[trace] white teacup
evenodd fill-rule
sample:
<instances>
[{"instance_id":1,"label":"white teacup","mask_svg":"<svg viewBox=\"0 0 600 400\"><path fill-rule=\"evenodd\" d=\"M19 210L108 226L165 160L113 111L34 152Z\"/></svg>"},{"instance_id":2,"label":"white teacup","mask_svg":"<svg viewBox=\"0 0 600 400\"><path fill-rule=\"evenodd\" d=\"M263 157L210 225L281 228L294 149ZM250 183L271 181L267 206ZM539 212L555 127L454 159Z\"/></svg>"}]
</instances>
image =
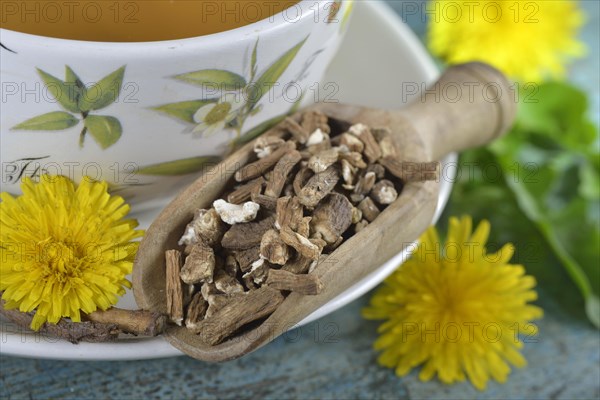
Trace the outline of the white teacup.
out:
<instances>
[{"instance_id":1,"label":"white teacup","mask_svg":"<svg viewBox=\"0 0 600 400\"><path fill-rule=\"evenodd\" d=\"M335 84L327 85L320 81L342 38L352 6L351 1L342 1L337 15L331 12L340 1L305 0L279 14L237 29L195 38L154 42L119 43L66 40L32 35L1 29L1 118L0 122L2 174L2 191L18 194L22 177L37 177L43 173L65 175L77 181L83 176L109 181L114 192L127 197L136 213L159 206L236 143L247 141L300 105L309 103L325 92L335 93Z\"/></svg>"}]
</instances>

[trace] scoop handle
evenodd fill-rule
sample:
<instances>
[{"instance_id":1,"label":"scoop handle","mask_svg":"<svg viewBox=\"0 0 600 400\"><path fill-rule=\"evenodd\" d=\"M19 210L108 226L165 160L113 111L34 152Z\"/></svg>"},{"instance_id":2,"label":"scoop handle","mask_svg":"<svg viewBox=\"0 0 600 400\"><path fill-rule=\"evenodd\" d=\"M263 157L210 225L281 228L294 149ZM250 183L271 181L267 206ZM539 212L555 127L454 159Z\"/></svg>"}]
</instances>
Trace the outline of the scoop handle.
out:
<instances>
[{"instance_id":1,"label":"scoop handle","mask_svg":"<svg viewBox=\"0 0 600 400\"><path fill-rule=\"evenodd\" d=\"M458 65L448 68L436 83L421 93L418 99L405 108L396 112L396 116L410 123L423 139L425 144L430 150L430 155L433 160L438 160L448 153L484 145L503 135L511 126L515 118L517 101L515 91L502 73L489 65L477 62Z\"/></svg>"}]
</instances>

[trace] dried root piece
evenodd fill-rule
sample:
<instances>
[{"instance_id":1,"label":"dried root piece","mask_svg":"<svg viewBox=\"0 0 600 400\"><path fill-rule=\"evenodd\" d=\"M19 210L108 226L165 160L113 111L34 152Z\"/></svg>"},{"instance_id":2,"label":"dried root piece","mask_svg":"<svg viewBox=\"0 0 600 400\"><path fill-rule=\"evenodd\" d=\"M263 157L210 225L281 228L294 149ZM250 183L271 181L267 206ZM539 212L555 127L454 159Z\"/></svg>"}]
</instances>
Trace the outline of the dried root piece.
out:
<instances>
[{"instance_id":1,"label":"dried root piece","mask_svg":"<svg viewBox=\"0 0 600 400\"><path fill-rule=\"evenodd\" d=\"M362 154L357 152L340 152L339 154L339 158L343 160L345 160L351 165L359 169L363 169L367 168L367 164L366 163L363 159Z\"/></svg>"},{"instance_id":2,"label":"dried root piece","mask_svg":"<svg viewBox=\"0 0 600 400\"><path fill-rule=\"evenodd\" d=\"M376 162L382 155L381 149L379 145L373 136L369 127L363 124L356 124L350 127L349 132L361 140L365 146L364 153L370 163Z\"/></svg>"},{"instance_id":3,"label":"dried root piece","mask_svg":"<svg viewBox=\"0 0 600 400\"><path fill-rule=\"evenodd\" d=\"M250 271L249 271L242 276L244 282L246 286L250 289L258 287L264 282L268 274L270 267L270 265L262 258L252 263Z\"/></svg>"},{"instance_id":4,"label":"dried root piece","mask_svg":"<svg viewBox=\"0 0 600 400\"><path fill-rule=\"evenodd\" d=\"M372 191L371 189L370 197L378 203L382 205L388 205L394 202L397 198L398 194L392 182L388 180L381 180L373 186Z\"/></svg>"},{"instance_id":5,"label":"dried root piece","mask_svg":"<svg viewBox=\"0 0 600 400\"><path fill-rule=\"evenodd\" d=\"M307 272L314 261L301 255L297 255L294 259L288 261L281 269L295 274L303 274Z\"/></svg>"},{"instance_id":6,"label":"dried root piece","mask_svg":"<svg viewBox=\"0 0 600 400\"><path fill-rule=\"evenodd\" d=\"M260 259L260 247L259 245L244 250L240 250L233 252L233 256L236 260L239 266L240 270L245 273L249 271L252 263Z\"/></svg>"},{"instance_id":7,"label":"dried root piece","mask_svg":"<svg viewBox=\"0 0 600 400\"><path fill-rule=\"evenodd\" d=\"M309 259L314 260L318 259L319 255L321 254L322 248L318 245L314 243L309 239L293 231L288 227L282 227L280 234L281 240L288 245L294 248L299 253L303 256Z\"/></svg>"},{"instance_id":8,"label":"dried root piece","mask_svg":"<svg viewBox=\"0 0 600 400\"><path fill-rule=\"evenodd\" d=\"M282 197L277 200L275 227L279 229L285 226L289 227L293 230L296 231L302 220L303 212L303 207L298 198L286 196L287 197Z\"/></svg>"},{"instance_id":9,"label":"dried root piece","mask_svg":"<svg viewBox=\"0 0 600 400\"><path fill-rule=\"evenodd\" d=\"M276 270L272 269L269 272L266 285L275 289L290 291L300 293L306 295L317 295L322 291L323 285L317 276L313 274L305 274L299 275L283 270Z\"/></svg>"},{"instance_id":10,"label":"dried root piece","mask_svg":"<svg viewBox=\"0 0 600 400\"><path fill-rule=\"evenodd\" d=\"M296 195L300 195L301 192L303 187L313 174L311 170L307 167L303 166L294 178L293 182L293 186L294 192Z\"/></svg>"},{"instance_id":11,"label":"dried root piece","mask_svg":"<svg viewBox=\"0 0 600 400\"><path fill-rule=\"evenodd\" d=\"M260 245L262 237L266 231L272 228L275 221L275 216L269 216L259 221L255 221L243 224L237 224L232 226L224 235L221 244L224 248L234 250L244 250Z\"/></svg>"},{"instance_id":12,"label":"dried root piece","mask_svg":"<svg viewBox=\"0 0 600 400\"><path fill-rule=\"evenodd\" d=\"M331 166L324 171L324 172L316 174L307 181L306 185L301 190L298 196L300 203L307 207L315 207L325 196L331 192L339 180L339 172L335 166Z\"/></svg>"},{"instance_id":13,"label":"dried root piece","mask_svg":"<svg viewBox=\"0 0 600 400\"><path fill-rule=\"evenodd\" d=\"M364 198L357 207L362 211L364 217L367 221L372 222L380 213L380 211L374 203L369 197Z\"/></svg>"},{"instance_id":14,"label":"dried root piece","mask_svg":"<svg viewBox=\"0 0 600 400\"><path fill-rule=\"evenodd\" d=\"M428 181L432 180L436 182L439 178L439 162L401 162L392 158L383 158L379 161L390 173L401 180L406 183L413 182Z\"/></svg>"},{"instance_id":15,"label":"dried root piece","mask_svg":"<svg viewBox=\"0 0 600 400\"><path fill-rule=\"evenodd\" d=\"M300 235L305 237L309 237L310 235L310 224L312 220L313 217L304 217L298 225L296 231Z\"/></svg>"},{"instance_id":16,"label":"dried root piece","mask_svg":"<svg viewBox=\"0 0 600 400\"><path fill-rule=\"evenodd\" d=\"M344 239L341 235L336 241L325 246L324 251L328 253L330 253L332 252L340 246L344 240Z\"/></svg>"},{"instance_id":17,"label":"dried root piece","mask_svg":"<svg viewBox=\"0 0 600 400\"><path fill-rule=\"evenodd\" d=\"M182 265L181 253L177 250L168 250L165 252L166 264L166 283L167 305L167 312L170 319L172 321L178 325L181 325L183 320L183 297L182 282L180 278L181 265Z\"/></svg>"},{"instance_id":18,"label":"dried root piece","mask_svg":"<svg viewBox=\"0 0 600 400\"><path fill-rule=\"evenodd\" d=\"M156 336L164 332L167 322L166 316L159 313L142 310L126 310L113 307L104 311L100 310L82 316L85 320L103 324L115 324L122 332L136 335L149 336Z\"/></svg>"},{"instance_id":19,"label":"dried root piece","mask_svg":"<svg viewBox=\"0 0 600 400\"><path fill-rule=\"evenodd\" d=\"M313 144L307 145L306 149L303 152L303 159L310 158L310 156L315 155L321 152L328 150L332 148L331 142L328 135L324 133L322 133L323 139L317 143ZM316 129L315 133L322 132L320 129Z\"/></svg>"},{"instance_id":20,"label":"dried root piece","mask_svg":"<svg viewBox=\"0 0 600 400\"><path fill-rule=\"evenodd\" d=\"M239 270L239 265L236 259L233 255L227 255L227 256L224 263L224 271L231 276L236 277Z\"/></svg>"},{"instance_id":21,"label":"dried root piece","mask_svg":"<svg viewBox=\"0 0 600 400\"><path fill-rule=\"evenodd\" d=\"M254 145L254 151L259 159L261 159L269 155L274 151L280 147L285 144L285 140L282 139L276 136L260 136L256 141Z\"/></svg>"},{"instance_id":22,"label":"dried root piece","mask_svg":"<svg viewBox=\"0 0 600 400\"><path fill-rule=\"evenodd\" d=\"M185 326L190 329L196 328L198 323L205 317L206 312L208 308L208 302L205 300L200 292L197 292L192 299L190 304L187 309L185 322Z\"/></svg>"},{"instance_id":23,"label":"dried root piece","mask_svg":"<svg viewBox=\"0 0 600 400\"><path fill-rule=\"evenodd\" d=\"M360 178L357 183L355 187L354 192L356 194L362 195L366 195L370 192L374 185L376 180L376 176L374 172L368 172Z\"/></svg>"},{"instance_id":24,"label":"dried root piece","mask_svg":"<svg viewBox=\"0 0 600 400\"><path fill-rule=\"evenodd\" d=\"M313 237L309 239L310 242L318 247L320 253L322 253L324 249L328 245L326 241L320 237L319 238L320 234L317 236Z\"/></svg>"},{"instance_id":25,"label":"dried root piece","mask_svg":"<svg viewBox=\"0 0 600 400\"><path fill-rule=\"evenodd\" d=\"M227 196L227 202L234 204L240 204L251 199L252 194L260 194L262 187L266 180L261 176L252 180L245 184L240 186L237 188Z\"/></svg>"},{"instance_id":26,"label":"dried root piece","mask_svg":"<svg viewBox=\"0 0 600 400\"><path fill-rule=\"evenodd\" d=\"M243 293L244 289L242 285L238 282L235 276L230 275L224 270L216 270L215 274L213 279L216 289L225 294L230 295L238 293Z\"/></svg>"},{"instance_id":27,"label":"dried root piece","mask_svg":"<svg viewBox=\"0 0 600 400\"><path fill-rule=\"evenodd\" d=\"M312 230L317 233L321 234L322 238L329 244L335 243L344 232L350 227L352 220L353 207L349 200L343 195L337 193L333 193L320 203L314 211L311 226Z\"/></svg>"},{"instance_id":28,"label":"dried root piece","mask_svg":"<svg viewBox=\"0 0 600 400\"><path fill-rule=\"evenodd\" d=\"M356 224L362 220L363 215L361 210L355 207L353 207L352 210L352 223L355 224Z\"/></svg>"},{"instance_id":29,"label":"dried root piece","mask_svg":"<svg viewBox=\"0 0 600 400\"><path fill-rule=\"evenodd\" d=\"M354 188L353 192L349 196L352 202L357 203L361 202L371 190L374 185L376 180L376 175L372 172L367 172L366 174L360 177L357 183Z\"/></svg>"},{"instance_id":30,"label":"dried root piece","mask_svg":"<svg viewBox=\"0 0 600 400\"><path fill-rule=\"evenodd\" d=\"M288 260L290 256L289 248L281 239L277 231L273 229L269 230L263 235L260 248L260 256L273 264L284 265Z\"/></svg>"},{"instance_id":31,"label":"dried root piece","mask_svg":"<svg viewBox=\"0 0 600 400\"><path fill-rule=\"evenodd\" d=\"M260 194L252 194L251 198L253 202L257 203L262 209L270 210L271 211L275 211L276 209L277 202L277 198L266 195Z\"/></svg>"},{"instance_id":32,"label":"dried root piece","mask_svg":"<svg viewBox=\"0 0 600 400\"><path fill-rule=\"evenodd\" d=\"M214 246L219 243L224 233L226 228L215 209L203 210L205 209L197 209L193 221L186 227L185 233L179 241L179 245L192 245L200 241L203 241L210 246Z\"/></svg>"},{"instance_id":33,"label":"dried root piece","mask_svg":"<svg viewBox=\"0 0 600 400\"><path fill-rule=\"evenodd\" d=\"M222 294L216 287L213 281L210 283L206 282L201 285L201 289L200 292L203 298L207 301L214 295L218 295Z\"/></svg>"},{"instance_id":34,"label":"dried root piece","mask_svg":"<svg viewBox=\"0 0 600 400\"><path fill-rule=\"evenodd\" d=\"M354 184L356 175L356 167L352 166L346 159L341 160L342 173L342 177L344 181L343 187L348 190L353 190L355 186Z\"/></svg>"},{"instance_id":35,"label":"dried root piece","mask_svg":"<svg viewBox=\"0 0 600 400\"><path fill-rule=\"evenodd\" d=\"M234 177L237 182L243 182L257 177L262 175L270 169L288 152L296 149L296 145L294 142L288 141L270 154L252 163L246 165L240 169L235 173Z\"/></svg>"},{"instance_id":36,"label":"dried root piece","mask_svg":"<svg viewBox=\"0 0 600 400\"><path fill-rule=\"evenodd\" d=\"M313 172L318 173L324 172L325 170L338 161L338 150L334 148L329 149L321 151L311 157L308 161L308 166Z\"/></svg>"},{"instance_id":37,"label":"dried root piece","mask_svg":"<svg viewBox=\"0 0 600 400\"><path fill-rule=\"evenodd\" d=\"M213 315L200 322L192 331L200 335L203 341L210 345L215 345L220 343L244 325L270 315L280 305L284 298L280 291L265 286L241 296L236 297L229 302Z\"/></svg>"},{"instance_id":38,"label":"dried root piece","mask_svg":"<svg viewBox=\"0 0 600 400\"><path fill-rule=\"evenodd\" d=\"M232 225L249 222L254 220L260 208L259 204L252 201L241 204L231 204L219 198L218 200L214 201L213 206L220 217L226 224Z\"/></svg>"},{"instance_id":39,"label":"dried root piece","mask_svg":"<svg viewBox=\"0 0 600 400\"><path fill-rule=\"evenodd\" d=\"M331 133L331 130L328 124L328 117L324 114L318 111L309 111L302 114L301 126L307 131L311 133L318 129L327 134Z\"/></svg>"},{"instance_id":40,"label":"dried root piece","mask_svg":"<svg viewBox=\"0 0 600 400\"><path fill-rule=\"evenodd\" d=\"M205 316L205 320L211 317L225 306L231 301L231 297L223 294L212 294L208 296L207 301L208 305Z\"/></svg>"},{"instance_id":41,"label":"dried root piece","mask_svg":"<svg viewBox=\"0 0 600 400\"><path fill-rule=\"evenodd\" d=\"M310 132L313 132L307 130L290 117L287 117L283 122L283 128L290 132L292 136L298 143L302 144L306 143L309 138Z\"/></svg>"},{"instance_id":42,"label":"dried root piece","mask_svg":"<svg viewBox=\"0 0 600 400\"><path fill-rule=\"evenodd\" d=\"M371 164L366 168L366 172L371 172L375 173L377 179L379 180L384 178L385 174L385 168L380 164Z\"/></svg>"},{"instance_id":43,"label":"dried root piece","mask_svg":"<svg viewBox=\"0 0 600 400\"><path fill-rule=\"evenodd\" d=\"M348 151L362 153L364 150L364 144L360 139L355 136L348 133L344 133L331 140L335 145L344 146Z\"/></svg>"},{"instance_id":44,"label":"dried root piece","mask_svg":"<svg viewBox=\"0 0 600 400\"><path fill-rule=\"evenodd\" d=\"M361 221L355 225L355 232L357 233L364 229L369 223L367 220L363 220Z\"/></svg>"},{"instance_id":45,"label":"dried root piece","mask_svg":"<svg viewBox=\"0 0 600 400\"><path fill-rule=\"evenodd\" d=\"M311 133L306 143L307 148L308 147L318 145L324 141L328 140L329 136L326 134L320 129L316 129L315 131Z\"/></svg>"},{"instance_id":46,"label":"dried root piece","mask_svg":"<svg viewBox=\"0 0 600 400\"><path fill-rule=\"evenodd\" d=\"M182 285L183 297L183 304L184 308L191 302L193 295L195 291L196 290L194 285L184 284Z\"/></svg>"},{"instance_id":47,"label":"dried root piece","mask_svg":"<svg viewBox=\"0 0 600 400\"><path fill-rule=\"evenodd\" d=\"M202 242L198 242L193 247L191 253L187 256L183 267L180 273L181 280L188 284L194 284L202 282L212 282L216 261L214 251L211 247Z\"/></svg>"},{"instance_id":48,"label":"dried root piece","mask_svg":"<svg viewBox=\"0 0 600 400\"><path fill-rule=\"evenodd\" d=\"M282 195L285 197L287 197L294 196L295 194L293 186L294 185L290 182L288 182L284 187Z\"/></svg>"},{"instance_id":49,"label":"dried root piece","mask_svg":"<svg viewBox=\"0 0 600 400\"><path fill-rule=\"evenodd\" d=\"M376 128L371 130L373 135L379 144L381 151L381 157L385 158L386 157L397 159L400 157L400 152L397 146L395 141L392 136L389 128Z\"/></svg>"},{"instance_id":50,"label":"dried root piece","mask_svg":"<svg viewBox=\"0 0 600 400\"><path fill-rule=\"evenodd\" d=\"M293 150L284 155L277 163L274 168L273 173L270 179L267 183L264 195L275 198L275 199L279 197L289 174L301 159L301 154L297 150Z\"/></svg>"}]
</instances>

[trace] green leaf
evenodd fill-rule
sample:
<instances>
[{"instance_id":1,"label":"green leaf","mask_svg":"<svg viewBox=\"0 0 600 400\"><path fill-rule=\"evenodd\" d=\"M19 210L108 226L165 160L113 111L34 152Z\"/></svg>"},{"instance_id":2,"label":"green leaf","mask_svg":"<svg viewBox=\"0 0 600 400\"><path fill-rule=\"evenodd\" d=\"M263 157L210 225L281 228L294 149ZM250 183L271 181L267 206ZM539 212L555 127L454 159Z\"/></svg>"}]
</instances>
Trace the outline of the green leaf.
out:
<instances>
[{"instance_id":1,"label":"green leaf","mask_svg":"<svg viewBox=\"0 0 600 400\"><path fill-rule=\"evenodd\" d=\"M79 88L84 88L85 86L82 81L76 73L67 65L65 68L65 75L66 79L65 82L74 84L75 85Z\"/></svg>"},{"instance_id":2,"label":"green leaf","mask_svg":"<svg viewBox=\"0 0 600 400\"><path fill-rule=\"evenodd\" d=\"M177 75L174 78L182 81L203 87L224 90L240 90L246 86L246 80L241 76L235 73L223 70L211 69L195 71L183 74Z\"/></svg>"},{"instance_id":3,"label":"green leaf","mask_svg":"<svg viewBox=\"0 0 600 400\"><path fill-rule=\"evenodd\" d=\"M44 82L48 90L59 103L62 106L67 110L71 112L78 113L80 112L77 101L78 93L77 87L73 84L70 84L59 79L38 68L38 73Z\"/></svg>"},{"instance_id":4,"label":"green leaf","mask_svg":"<svg viewBox=\"0 0 600 400\"><path fill-rule=\"evenodd\" d=\"M195 123L193 116L202 106L213 103L217 101L216 99L208 99L204 100L198 100L186 101L174 103L167 104L153 108L154 110L165 113L169 115L189 123Z\"/></svg>"},{"instance_id":5,"label":"green leaf","mask_svg":"<svg viewBox=\"0 0 600 400\"><path fill-rule=\"evenodd\" d=\"M139 169L136 173L143 175L168 176L175 176L188 174L202 171L208 165L214 165L220 161L220 157L216 156L200 156L172 161L146 166Z\"/></svg>"},{"instance_id":6,"label":"green leaf","mask_svg":"<svg viewBox=\"0 0 600 400\"><path fill-rule=\"evenodd\" d=\"M115 102L119 97L122 86L125 70L125 65L105 77L95 84L86 89L84 88L79 99L79 107L83 113L92 110L99 110L104 108Z\"/></svg>"},{"instance_id":7,"label":"green leaf","mask_svg":"<svg viewBox=\"0 0 600 400\"><path fill-rule=\"evenodd\" d=\"M600 217L598 213L598 155L592 144L598 142L598 133L586 116L588 102L584 93L569 85L552 82L535 87L536 102L529 102L534 92L524 91L521 97L521 108L516 126L508 136L489 147L504 172L507 187L511 190L520 209L539 232L548 246L580 291L585 301L589 319L598 327L598 318L594 304L600 292Z\"/></svg>"},{"instance_id":8,"label":"green leaf","mask_svg":"<svg viewBox=\"0 0 600 400\"><path fill-rule=\"evenodd\" d=\"M597 168L596 168L591 164L586 163L580 167L580 174L579 178L581 183L579 187L578 192L583 198L590 200L596 200L600 199L600 174Z\"/></svg>"},{"instance_id":9,"label":"green leaf","mask_svg":"<svg viewBox=\"0 0 600 400\"><path fill-rule=\"evenodd\" d=\"M86 88L84 84L77 74L68 66L65 66L65 83L74 89L74 99L77 103L77 109L78 105L79 99Z\"/></svg>"},{"instance_id":10,"label":"green leaf","mask_svg":"<svg viewBox=\"0 0 600 400\"><path fill-rule=\"evenodd\" d=\"M306 38L289 50L271 65L253 84L248 87L248 104L251 111L265 94L269 92L294 59L301 48L308 38L308 35Z\"/></svg>"},{"instance_id":11,"label":"green leaf","mask_svg":"<svg viewBox=\"0 0 600 400\"><path fill-rule=\"evenodd\" d=\"M122 132L121 124L117 118L110 116L102 116L90 115L85 118L84 122L85 126L92 136L102 149L106 149L116 143L121 136Z\"/></svg>"},{"instance_id":12,"label":"green leaf","mask_svg":"<svg viewBox=\"0 0 600 400\"><path fill-rule=\"evenodd\" d=\"M37 130L48 131L63 130L74 126L80 121L69 113L61 111L57 111L41 115L27 120L13 127L12 129L19 130Z\"/></svg>"},{"instance_id":13,"label":"green leaf","mask_svg":"<svg viewBox=\"0 0 600 400\"><path fill-rule=\"evenodd\" d=\"M517 129L522 132L536 132L554 140L569 149L587 151L589 147L597 136L596 129L586 116L588 105L587 95L577 88L564 82L550 82L539 85L526 85L524 90L520 94L519 113L517 121Z\"/></svg>"}]
</instances>

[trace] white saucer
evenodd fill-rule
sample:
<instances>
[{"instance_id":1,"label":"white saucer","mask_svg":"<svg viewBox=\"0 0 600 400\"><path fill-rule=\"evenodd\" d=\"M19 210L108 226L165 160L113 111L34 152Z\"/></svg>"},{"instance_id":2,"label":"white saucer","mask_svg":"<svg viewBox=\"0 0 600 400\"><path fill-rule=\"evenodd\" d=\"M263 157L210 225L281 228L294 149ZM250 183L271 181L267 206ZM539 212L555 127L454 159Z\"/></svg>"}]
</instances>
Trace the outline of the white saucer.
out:
<instances>
[{"instance_id":1,"label":"white saucer","mask_svg":"<svg viewBox=\"0 0 600 400\"><path fill-rule=\"evenodd\" d=\"M345 39L324 80L335 84L340 90L333 96L341 102L386 108L396 108L403 105L403 82L432 83L438 75L435 65L415 35L385 3L376 1L356 2L356 8ZM25 332L9 323L1 322L0 353L8 355L37 358L84 360L123 360L156 358L182 355L162 338L144 339L128 339L112 343L83 343L76 345L63 341ZM404 252L399 254L301 322L303 325L334 311L361 296L376 286L410 255ZM434 222L438 219L450 195L452 175L450 166L456 163L456 154L444 158L442 167L445 179L441 180L440 195ZM132 293L128 292L117 305L123 308L136 308ZM155 215L144 215L139 218L142 228L147 228Z\"/></svg>"}]
</instances>

